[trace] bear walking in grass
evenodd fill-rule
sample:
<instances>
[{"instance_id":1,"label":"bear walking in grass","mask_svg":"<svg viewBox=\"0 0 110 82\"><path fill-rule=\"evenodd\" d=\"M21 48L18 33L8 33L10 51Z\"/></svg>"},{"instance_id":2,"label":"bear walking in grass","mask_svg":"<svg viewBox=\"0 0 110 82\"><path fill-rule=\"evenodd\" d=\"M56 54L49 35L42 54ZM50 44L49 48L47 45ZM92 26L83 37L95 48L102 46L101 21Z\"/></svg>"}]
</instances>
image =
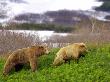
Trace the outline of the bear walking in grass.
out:
<instances>
[{"instance_id":1,"label":"bear walking in grass","mask_svg":"<svg viewBox=\"0 0 110 82\"><path fill-rule=\"evenodd\" d=\"M42 55L47 54L49 53L48 48L46 46L34 45L36 46L32 46L27 48L19 49L15 51L11 54L9 56L4 66L3 73L5 75L7 75L11 70L13 68L18 69L16 68L17 66L19 71L19 65L21 68L23 64L25 64L29 63L31 68L33 72L36 70L37 66L37 58Z\"/></svg>"},{"instance_id":2,"label":"bear walking in grass","mask_svg":"<svg viewBox=\"0 0 110 82\"><path fill-rule=\"evenodd\" d=\"M56 66L62 64L62 63L67 61L71 59L75 59L78 60L81 55L85 52L87 52L87 49L85 44L83 43L74 43L72 44L62 48L58 51L54 60L53 65Z\"/></svg>"}]
</instances>

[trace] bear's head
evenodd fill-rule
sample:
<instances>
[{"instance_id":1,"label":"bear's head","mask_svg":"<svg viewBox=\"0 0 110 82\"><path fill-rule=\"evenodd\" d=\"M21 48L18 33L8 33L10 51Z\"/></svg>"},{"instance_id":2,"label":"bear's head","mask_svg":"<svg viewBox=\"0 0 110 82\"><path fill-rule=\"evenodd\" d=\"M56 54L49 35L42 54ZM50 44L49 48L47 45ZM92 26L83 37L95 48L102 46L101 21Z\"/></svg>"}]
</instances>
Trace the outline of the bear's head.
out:
<instances>
[{"instance_id":1,"label":"bear's head","mask_svg":"<svg viewBox=\"0 0 110 82\"><path fill-rule=\"evenodd\" d=\"M34 45L30 47L32 48L30 49L35 50L36 56L39 56L43 55L47 54L45 55L49 54L49 48L47 46L41 45Z\"/></svg>"},{"instance_id":2,"label":"bear's head","mask_svg":"<svg viewBox=\"0 0 110 82\"><path fill-rule=\"evenodd\" d=\"M79 43L79 52L82 54L88 52L86 45L83 43Z\"/></svg>"},{"instance_id":3,"label":"bear's head","mask_svg":"<svg viewBox=\"0 0 110 82\"><path fill-rule=\"evenodd\" d=\"M40 54L49 54L49 50L48 46L44 46L40 45L42 46L38 46L38 51L42 53Z\"/></svg>"}]
</instances>

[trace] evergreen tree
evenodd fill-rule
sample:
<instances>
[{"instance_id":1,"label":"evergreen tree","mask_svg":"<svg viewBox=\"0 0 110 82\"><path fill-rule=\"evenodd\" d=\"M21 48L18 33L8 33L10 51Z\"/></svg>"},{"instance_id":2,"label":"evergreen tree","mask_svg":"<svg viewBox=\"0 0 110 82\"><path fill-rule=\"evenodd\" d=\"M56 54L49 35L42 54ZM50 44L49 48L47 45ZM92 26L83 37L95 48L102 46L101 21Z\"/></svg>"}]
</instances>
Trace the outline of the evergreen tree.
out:
<instances>
[{"instance_id":1,"label":"evergreen tree","mask_svg":"<svg viewBox=\"0 0 110 82\"><path fill-rule=\"evenodd\" d=\"M100 1L104 3L99 7L96 7L95 10L102 11L110 11L110 0L98 0L96 1Z\"/></svg>"},{"instance_id":2,"label":"evergreen tree","mask_svg":"<svg viewBox=\"0 0 110 82\"><path fill-rule=\"evenodd\" d=\"M6 0L0 0L0 19L5 19L3 18L7 17L8 6L6 5L8 5Z\"/></svg>"}]
</instances>

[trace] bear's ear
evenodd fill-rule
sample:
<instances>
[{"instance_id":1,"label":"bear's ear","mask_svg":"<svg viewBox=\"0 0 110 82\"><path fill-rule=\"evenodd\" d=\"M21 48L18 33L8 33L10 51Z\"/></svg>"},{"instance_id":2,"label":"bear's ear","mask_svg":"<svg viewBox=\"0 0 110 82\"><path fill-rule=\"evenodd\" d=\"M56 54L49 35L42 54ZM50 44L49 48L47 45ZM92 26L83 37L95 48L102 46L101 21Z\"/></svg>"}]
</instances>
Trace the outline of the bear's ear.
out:
<instances>
[{"instance_id":1,"label":"bear's ear","mask_svg":"<svg viewBox=\"0 0 110 82\"><path fill-rule=\"evenodd\" d=\"M37 44L32 44L31 47L37 47L39 45Z\"/></svg>"},{"instance_id":2,"label":"bear's ear","mask_svg":"<svg viewBox=\"0 0 110 82\"><path fill-rule=\"evenodd\" d=\"M35 48L37 46L33 45L31 46L29 47L31 48Z\"/></svg>"},{"instance_id":3,"label":"bear's ear","mask_svg":"<svg viewBox=\"0 0 110 82\"><path fill-rule=\"evenodd\" d=\"M44 43L45 44L43 44L40 46L47 47L48 47L48 45Z\"/></svg>"},{"instance_id":4,"label":"bear's ear","mask_svg":"<svg viewBox=\"0 0 110 82\"><path fill-rule=\"evenodd\" d=\"M85 45L86 44L82 43L81 42L80 47L85 47Z\"/></svg>"},{"instance_id":5,"label":"bear's ear","mask_svg":"<svg viewBox=\"0 0 110 82\"><path fill-rule=\"evenodd\" d=\"M84 45L80 45L81 48L86 47Z\"/></svg>"},{"instance_id":6,"label":"bear's ear","mask_svg":"<svg viewBox=\"0 0 110 82\"><path fill-rule=\"evenodd\" d=\"M43 46L39 46L39 49L43 49L44 47Z\"/></svg>"}]
</instances>

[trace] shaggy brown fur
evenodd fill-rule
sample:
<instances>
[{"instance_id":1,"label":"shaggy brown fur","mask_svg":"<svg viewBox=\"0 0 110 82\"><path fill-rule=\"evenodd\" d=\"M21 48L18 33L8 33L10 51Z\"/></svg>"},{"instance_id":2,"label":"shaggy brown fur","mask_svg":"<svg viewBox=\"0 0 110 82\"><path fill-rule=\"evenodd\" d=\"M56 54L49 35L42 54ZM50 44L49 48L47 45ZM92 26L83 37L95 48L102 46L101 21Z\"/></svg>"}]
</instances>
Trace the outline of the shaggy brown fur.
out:
<instances>
[{"instance_id":1,"label":"shaggy brown fur","mask_svg":"<svg viewBox=\"0 0 110 82\"><path fill-rule=\"evenodd\" d=\"M85 52L87 52L87 49L85 44L83 43L75 43L70 45L69 45L60 49L57 53L53 63L53 65L57 66L58 65L62 64L62 63L67 61L71 59L77 59L75 60L79 59L80 56Z\"/></svg>"},{"instance_id":2,"label":"shaggy brown fur","mask_svg":"<svg viewBox=\"0 0 110 82\"><path fill-rule=\"evenodd\" d=\"M31 46L31 47L20 49L19 49L15 51L11 54L9 56L4 66L3 74L6 75L11 71L11 69L15 67L15 68L19 66L20 64L23 65L21 64L25 64L29 63L32 70L33 71L35 71L37 67L37 58L42 55L44 54L48 54L49 52L47 48L48 47L42 46ZM18 69L19 71L19 68Z\"/></svg>"}]
</instances>

